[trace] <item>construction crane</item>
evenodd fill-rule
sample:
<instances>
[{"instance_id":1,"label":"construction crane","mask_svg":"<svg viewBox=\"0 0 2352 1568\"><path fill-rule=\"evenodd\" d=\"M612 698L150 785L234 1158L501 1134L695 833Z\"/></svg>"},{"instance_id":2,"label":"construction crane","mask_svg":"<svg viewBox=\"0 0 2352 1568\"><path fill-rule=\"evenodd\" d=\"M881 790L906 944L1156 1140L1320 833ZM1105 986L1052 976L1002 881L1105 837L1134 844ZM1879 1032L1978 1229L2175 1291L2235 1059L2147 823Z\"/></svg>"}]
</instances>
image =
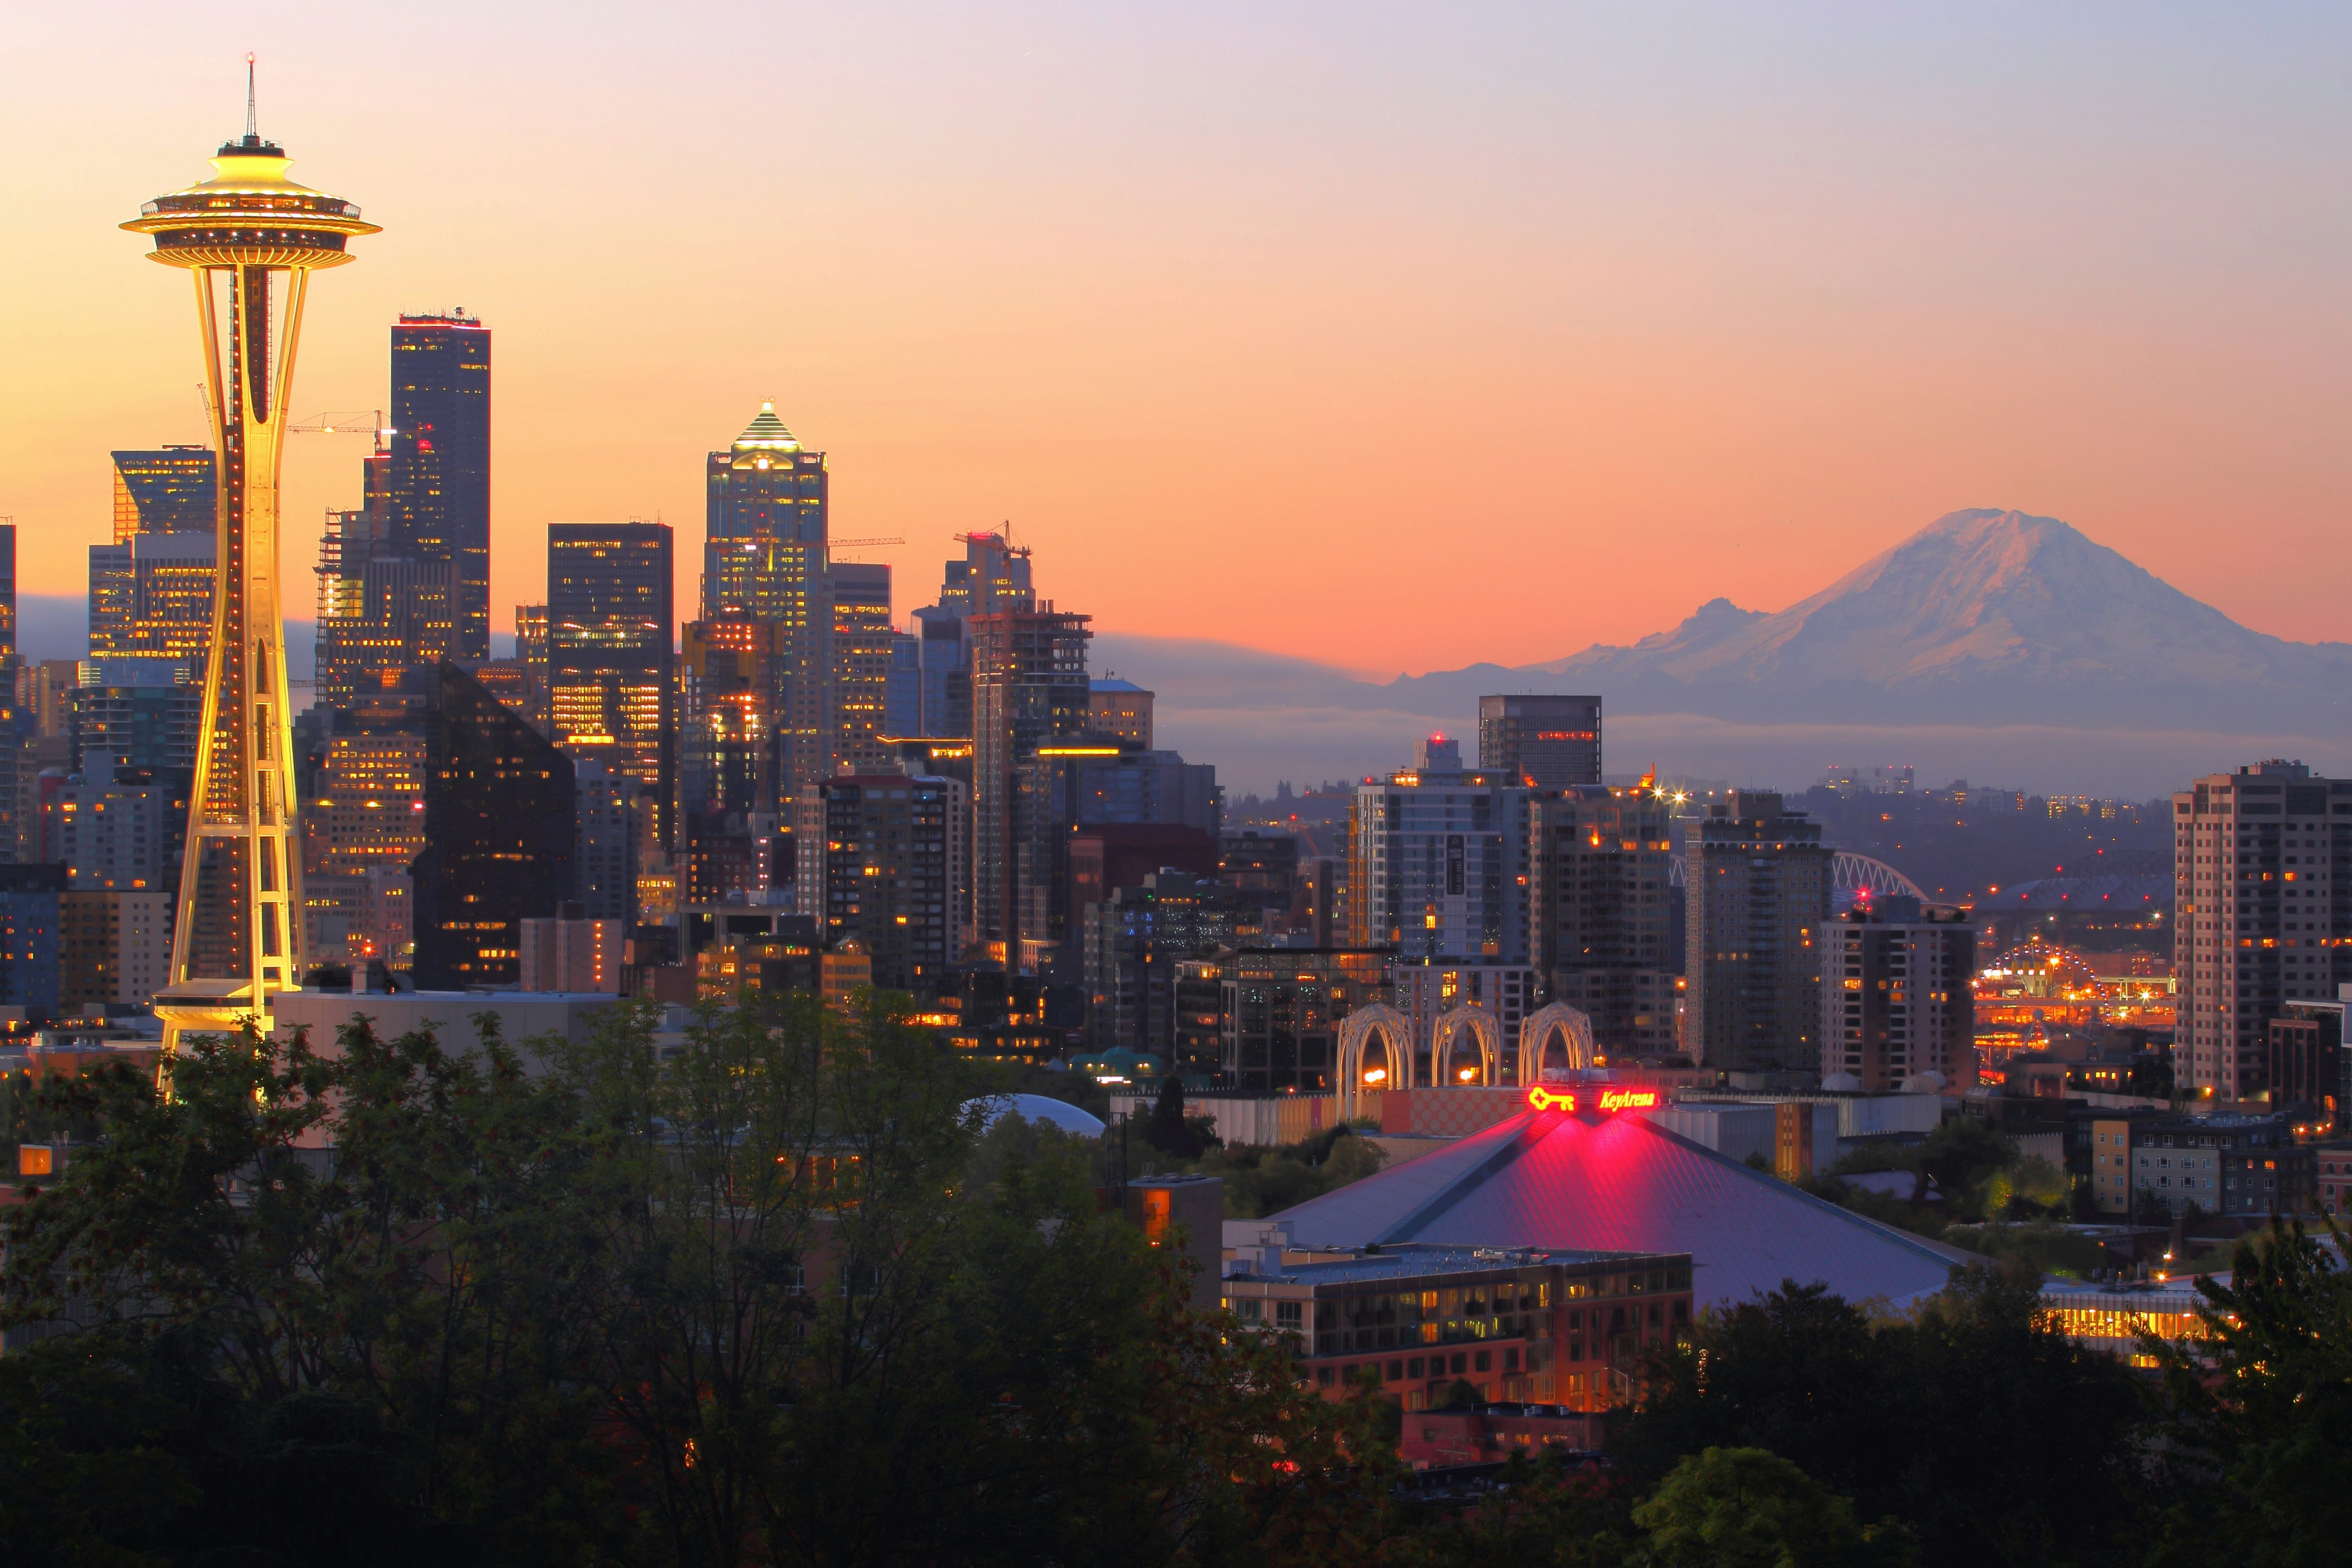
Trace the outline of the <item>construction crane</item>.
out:
<instances>
[{"instance_id":1,"label":"construction crane","mask_svg":"<svg viewBox=\"0 0 2352 1568\"><path fill-rule=\"evenodd\" d=\"M397 432L384 426L383 411L379 410L322 413L289 422L287 427L288 434L366 435L373 437L378 450L383 450L388 437Z\"/></svg>"},{"instance_id":2,"label":"construction crane","mask_svg":"<svg viewBox=\"0 0 2352 1568\"><path fill-rule=\"evenodd\" d=\"M850 548L866 548L902 545L907 542L901 536L835 539L828 541L828 549Z\"/></svg>"}]
</instances>

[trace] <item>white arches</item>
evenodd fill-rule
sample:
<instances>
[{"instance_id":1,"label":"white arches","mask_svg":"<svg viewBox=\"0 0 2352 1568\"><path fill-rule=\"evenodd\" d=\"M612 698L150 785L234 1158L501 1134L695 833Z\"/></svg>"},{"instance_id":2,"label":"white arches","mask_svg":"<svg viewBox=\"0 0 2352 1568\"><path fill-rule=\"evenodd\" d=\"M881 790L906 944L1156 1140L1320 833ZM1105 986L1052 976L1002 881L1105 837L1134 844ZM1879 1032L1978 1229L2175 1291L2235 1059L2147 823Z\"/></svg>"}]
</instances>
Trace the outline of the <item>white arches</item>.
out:
<instances>
[{"instance_id":1,"label":"white arches","mask_svg":"<svg viewBox=\"0 0 2352 1568\"><path fill-rule=\"evenodd\" d=\"M1364 1050L1375 1032L1381 1037L1389 1064L1388 1088L1412 1088L1414 1065L1411 1026L1405 1016L1391 1005L1375 1002L1358 1009L1342 1019L1339 1036L1336 1091L1338 1117L1342 1122L1359 1114Z\"/></svg>"},{"instance_id":2,"label":"white arches","mask_svg":"<svg viewBox=\"0 0 2352 1568\"><path fill-rule=\"evenodd\" d=\"M1502 1044L1499 1026L1493 1014L1482 1007L1462 1005L1440 1014L1434 1024L1432 1043L1432 1084L1441 1087L1455 1087L1455 1080L1449 1069L1454 1047L1465 1026L1470 1030L1480 1055L1479 1083L1491 1085L1498 1081Z\"/></svg>"},{"instance_id":3,"label":"white arches","mask_svg":"<svg viewBox=\"0 0 2352 1568\"><path fill-rule=\"evenodd\" d=\"M1556 1030L1563 1037L1568 1066L1571 1070L1593 1067L1597 1052L1591 1020L1586 1014L1559 1003L1552 1003L1528 1016L1522 1022L1519 1039L1518 1075L1521 1086L1531 1086L1539 1080L1544 1050L1550 1034Z\"/></svg>"}]
</instances>

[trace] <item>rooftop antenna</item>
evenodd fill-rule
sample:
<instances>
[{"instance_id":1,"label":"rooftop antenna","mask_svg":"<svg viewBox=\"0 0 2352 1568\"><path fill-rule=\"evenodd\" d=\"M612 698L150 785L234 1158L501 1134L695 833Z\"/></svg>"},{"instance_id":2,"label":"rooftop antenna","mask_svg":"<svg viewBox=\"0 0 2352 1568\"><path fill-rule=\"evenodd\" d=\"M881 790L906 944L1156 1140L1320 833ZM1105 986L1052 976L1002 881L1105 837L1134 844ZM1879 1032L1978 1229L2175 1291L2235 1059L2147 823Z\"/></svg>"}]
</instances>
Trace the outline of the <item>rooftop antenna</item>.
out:
<instances>
[{"instance_id":1,"label":"rooftop antenna","mask_svg":"<svg viewBox=\"0 0 2352 1568\"><path fill-rule=\"evenodd\" d=\"M245 136L247 143L258 142L256 105L255 79L255 54L249 51L247 56L248 76L248 96Z\"/></svg>"}]
</instances>

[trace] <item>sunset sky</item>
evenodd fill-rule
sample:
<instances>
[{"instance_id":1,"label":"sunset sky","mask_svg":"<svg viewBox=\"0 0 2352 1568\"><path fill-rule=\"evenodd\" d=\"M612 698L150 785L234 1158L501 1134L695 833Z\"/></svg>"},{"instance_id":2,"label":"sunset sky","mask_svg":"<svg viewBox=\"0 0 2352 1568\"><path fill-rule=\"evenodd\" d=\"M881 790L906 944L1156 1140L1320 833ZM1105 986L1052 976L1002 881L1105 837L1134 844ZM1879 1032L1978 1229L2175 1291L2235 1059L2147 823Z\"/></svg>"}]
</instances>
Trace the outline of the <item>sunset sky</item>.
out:
<instances>
[{"instance_id":1,"label":"sunset sky","mask_svg":"<svg viewBox=\"0 0 2352 1568\"><path fill-rule=\"evenodd\" d=\"M543 595L545 524L642 515L679 525L681 614L693 609L704 461L770 396L796 434L831 455L837 535L895 535L899 613L932 599L953 532L1010 521L1047 595L1119 633L1219 638L1379 673L1536 660L1664 628L1713 595L1777 610L1951 509L2012 506L2062 518L2253 627L2304 640L2345 638L2352 416L2352 16L2339 7L1410 5L730 5L417 4L34 6L12 12L0 60L8 239L0 259L0 513L16 517L25 592L80 594L88 545L109 537L108 449L204 438L190 290L117 226L145 198L204 177L212 147L241 130L244 52L260 52L261 129L294 154L293 177L354 200L386 230L315 288L292 404L298 413L381 405L393 314L462 304L495 329L493 626ZM304 437L288 466L289 578L304 584L322 509L357 501L359 441Z\"/></svg>"}]
</instances>

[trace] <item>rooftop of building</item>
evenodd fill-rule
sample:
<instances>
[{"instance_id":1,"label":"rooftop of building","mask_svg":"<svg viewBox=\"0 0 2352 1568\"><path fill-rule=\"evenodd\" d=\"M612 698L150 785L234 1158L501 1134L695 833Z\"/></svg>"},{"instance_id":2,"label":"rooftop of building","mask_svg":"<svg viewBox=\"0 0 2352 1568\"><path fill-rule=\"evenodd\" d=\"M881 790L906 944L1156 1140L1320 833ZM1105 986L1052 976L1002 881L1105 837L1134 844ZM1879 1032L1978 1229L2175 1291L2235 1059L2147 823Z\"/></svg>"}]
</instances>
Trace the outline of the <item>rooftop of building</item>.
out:
<instances>
[{"instance_id":1,"label":"rooftop of building","mask_svg":"<svg viewBox=\"0 0 2352 1568\"><path fill-rule=\"evenodd\" d=\"M1097 692L1123 692L1152 695L1150 691L1121 678L1112 677L1102 677L1090 679L1090 690Z\"/></svg>"},{"instance_id":2,"label":"rooftop of building","mask_svg":"<svg viewBox=\"0 0 2352 1568\"><path fill-rule=\"evenodd\" d=\"M1232 1277L1270 1283L1335 1285L1512 1269L1548 1265L1655 1264L1662 1268L1688 1266L1687 1255L1627 1251L1517 1248L1484 1248L1410 1245L1359 1248L1349 1257L1285 1264L1279 1274L1263 1275L1238 1272Z\"/></svg>"},{"instance_id":3,"label":"rooftop of building","mask_svg":"<svg viewBox=\"0 0 2352 1568\"><path fill-rule=\"evenodd\" d=\"M1790 1280L1822 1283L1852 1301L1880 1296L1900 1304L1943 1289L1952 1266L1971 1255L1869 1220L1685 1139L1643 1116L1546 1110L1523 1112L1438 1151L1376 1173L1273 1216L1288 1224L1299 1245L1339 1248L1418 1241L1462 1247L1688 1254L1695 1261L1697 1300L1741 1301Z\"/></svg>"}]
</instances>

